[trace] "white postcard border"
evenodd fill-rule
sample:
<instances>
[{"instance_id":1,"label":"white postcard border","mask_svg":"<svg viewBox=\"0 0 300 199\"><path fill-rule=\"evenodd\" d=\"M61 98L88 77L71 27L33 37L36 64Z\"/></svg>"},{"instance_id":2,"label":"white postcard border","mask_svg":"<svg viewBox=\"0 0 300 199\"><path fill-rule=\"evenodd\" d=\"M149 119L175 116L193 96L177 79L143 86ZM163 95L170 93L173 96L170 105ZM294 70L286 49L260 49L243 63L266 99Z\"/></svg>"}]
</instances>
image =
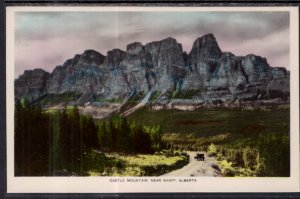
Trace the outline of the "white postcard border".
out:
<instances>
[{"instance_id":1,"label":"white postcard border","mask_svg":"<svg viewBox=\"0 0 300 199\"><path fill-rule=\"evenodd\" d=\"M27 7L6 7L6 16L6 83L7 131L7 193L99 193L154 192L298 192L300 189L299 181L300 177L299 168L299 45L299 18L298 7L78 7L66 7L64 6L52 7L25 6ZM291 109L290 113L291 135L291 177L277 177L271 178L265 177L237 178L239 177L232 178L228 177L224 178L218 177L189 177L185 178L173 177L168 178L164 177L14 177L14 77L14 16L15 12L27 12L29 11L37 12L78 11L86 12L95 11L150 11L180 12L203 11L213 11L211 12L226 11L230 12L235 11L290 11L290 69ZM176 182L170 182L166 180L176 179ZM161 180L161 182L151 182L151 180ZM149 182L140 182L143 180Z\"/></svg>"}]
</instances>

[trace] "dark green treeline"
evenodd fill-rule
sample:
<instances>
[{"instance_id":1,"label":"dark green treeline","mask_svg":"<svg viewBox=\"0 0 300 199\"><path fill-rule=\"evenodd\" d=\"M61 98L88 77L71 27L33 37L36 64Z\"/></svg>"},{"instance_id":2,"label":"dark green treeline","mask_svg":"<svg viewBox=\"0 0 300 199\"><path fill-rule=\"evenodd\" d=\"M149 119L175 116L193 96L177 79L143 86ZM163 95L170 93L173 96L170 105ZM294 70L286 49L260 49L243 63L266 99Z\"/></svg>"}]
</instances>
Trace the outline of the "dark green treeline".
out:
<instances>
[{"instance_id":1,"label":"dark green treeline","mask_svg":"<svg viewBox=\"0 0 300 199\"><path fill-rule=\"evenodd\" d=\"M162 139L162 131L160 125L149 126L145 126L141 124L134 122L128 122L126 118L115 116L108 121L103 121L105 120L99 122L99 132L98 136L99 138L100 144L104 150L109 151L115 151L131 153L152 153L155 151L160 150L163 144Z\"/></svg>"},{"instance_id":2,"label":"dark green treeline","mask_svg":"<svg viewBox=\"0 0 300 199\"><path fill-rule=\"evenodd\" d=\"M134 153L151 153L162 148L162 132L160 126L146 126L133 122L128 122L126 118L114 117L107 121L99 121L97 124L92 117L79 114L78 108L76 106L70 110L64 109L61 111L57 111L46 113L39 107L31 105L25 101L16 101L15 110L15 176L46 176L57 175L57 171L63 171L69 174L80 175L85 175L84 165L85 163L85 156L91 149L95 149L103 151Z\"/></svg>"}]
</instances>

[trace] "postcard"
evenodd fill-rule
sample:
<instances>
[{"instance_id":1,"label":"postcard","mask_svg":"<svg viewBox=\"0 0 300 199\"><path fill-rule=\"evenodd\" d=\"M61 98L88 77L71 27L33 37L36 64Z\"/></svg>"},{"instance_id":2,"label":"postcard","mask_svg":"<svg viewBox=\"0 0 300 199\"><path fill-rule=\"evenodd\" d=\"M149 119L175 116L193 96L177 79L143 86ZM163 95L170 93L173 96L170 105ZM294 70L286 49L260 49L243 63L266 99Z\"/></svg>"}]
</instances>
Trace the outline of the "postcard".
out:
<instances>
[{"instance_id":1,"label":"postcard","mask_svg":"<svg viewBox=\"0 0 300 199\"><path fill-rule=\"evenodd\" d=\"M142 192L149 193L180 192L295 192L300 190L299 181L299 17L298 7L195 7L65 6L8 6L6 10L7 144L7 193L115 193Z\"/></svg>"}]
</instances>

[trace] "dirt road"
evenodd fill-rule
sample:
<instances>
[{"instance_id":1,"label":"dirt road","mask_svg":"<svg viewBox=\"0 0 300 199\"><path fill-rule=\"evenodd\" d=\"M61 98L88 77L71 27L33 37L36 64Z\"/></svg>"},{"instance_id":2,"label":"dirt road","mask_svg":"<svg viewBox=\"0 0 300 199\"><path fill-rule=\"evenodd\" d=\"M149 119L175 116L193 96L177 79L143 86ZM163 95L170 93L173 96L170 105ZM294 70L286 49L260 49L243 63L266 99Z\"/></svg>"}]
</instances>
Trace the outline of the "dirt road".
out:
<instances>
[{"instance_id":1,"label":"dirt road","mask_svg":"<svg viewBox=\"0 0 300 199\"><path fill-rule=\"evenodd\" d=\"M194 157L196 154L196 152L186 152L190 155L189 163L181 169L175 170L162 176L186 177L191 177L191 176L195 177L200 176L205 176L210 177L208 176L214 177L221 176L221 172L218 166L214 157L208 157L208 155L204 152L197 152L200 153L204 153L205 155L205 160L203 161L197 161Z\"/></svg>"}]
</instances>

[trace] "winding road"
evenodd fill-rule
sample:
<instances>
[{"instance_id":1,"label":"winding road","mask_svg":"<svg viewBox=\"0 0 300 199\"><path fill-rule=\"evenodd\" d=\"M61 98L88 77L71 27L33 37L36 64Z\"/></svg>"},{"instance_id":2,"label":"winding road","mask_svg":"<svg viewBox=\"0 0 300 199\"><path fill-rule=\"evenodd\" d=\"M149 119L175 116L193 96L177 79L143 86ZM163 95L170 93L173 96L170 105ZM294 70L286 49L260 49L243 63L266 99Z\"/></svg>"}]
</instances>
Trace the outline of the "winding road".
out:
<instances>
[{"instance_id":1,"label":"winding road","mask_svg":"<svg viewBox=\"0 0 300 199\"><path fill-rule=\"evenodd\" d=\"M187 152L189 155L189 163L181 169L175 170L169 173L162 175L162 177L172 176L175 177L196 177L203 176L210 177L208 176L215 177L221 176L221 172L214 157L208 157L207 153L205 152ZM201 153L205 154L205 160L203 161L198 161L193 157L197 154L195 153Z\"/></svg>"}]
</instances>

